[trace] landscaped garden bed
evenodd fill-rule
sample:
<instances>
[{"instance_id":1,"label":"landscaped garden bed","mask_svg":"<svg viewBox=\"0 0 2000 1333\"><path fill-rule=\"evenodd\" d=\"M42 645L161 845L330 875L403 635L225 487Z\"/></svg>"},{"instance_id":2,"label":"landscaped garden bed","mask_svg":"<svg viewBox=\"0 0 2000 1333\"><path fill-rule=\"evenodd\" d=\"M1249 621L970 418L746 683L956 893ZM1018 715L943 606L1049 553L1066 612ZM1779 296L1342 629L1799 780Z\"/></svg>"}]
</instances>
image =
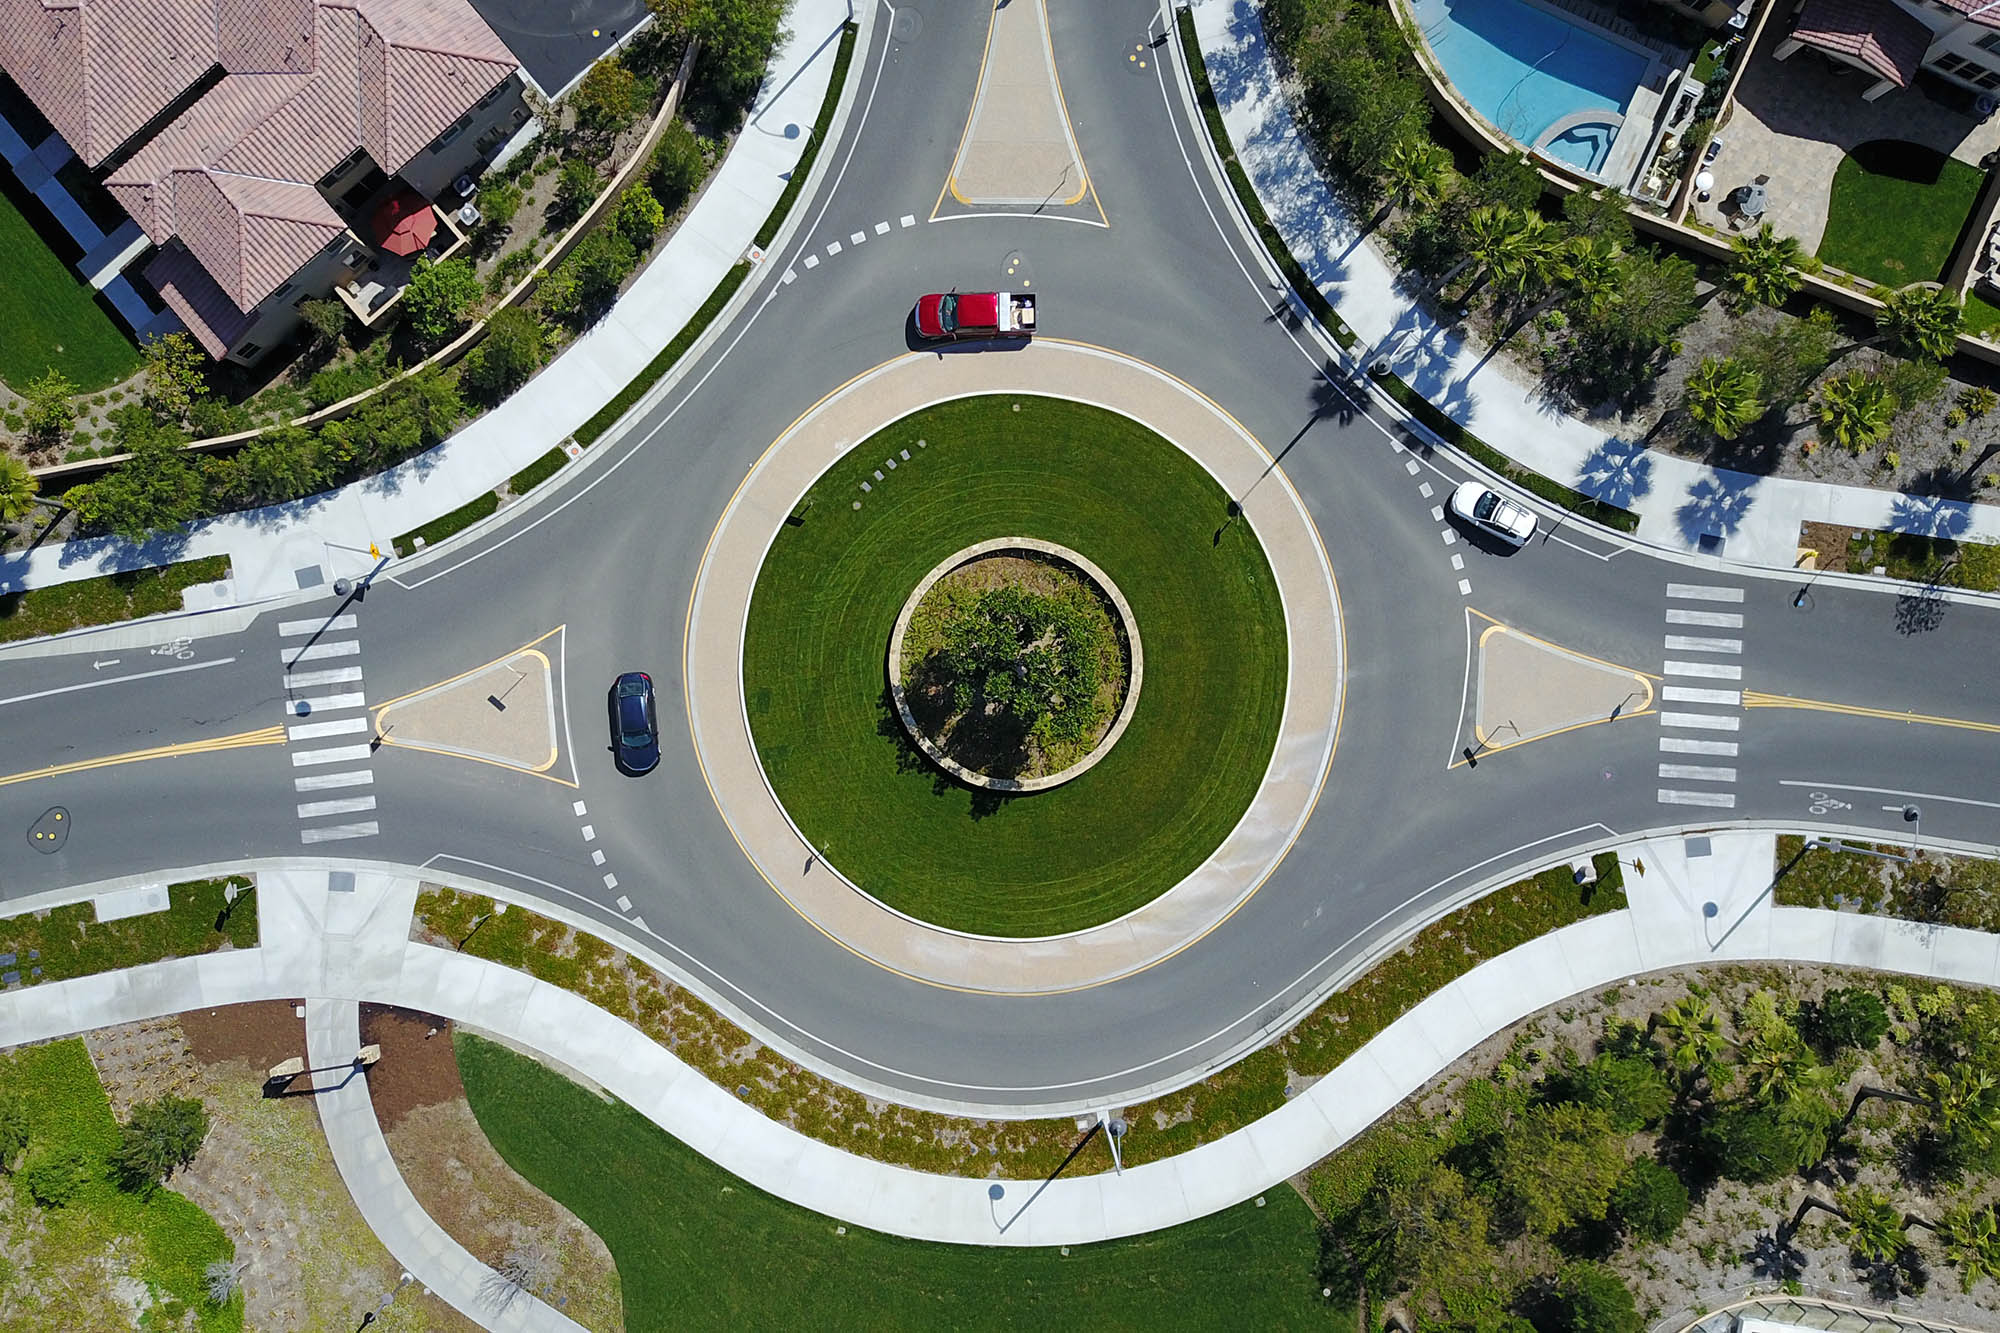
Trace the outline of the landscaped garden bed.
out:
<instances>
[{"instance_id":1,"label":"landscaped garden bed","mask_svg":"<svg viewBox=\"0 0 2000 1333\"><path fill-rule=\"evenodd\" d=\"M20 592L0 594L0 641L20 640L182 610L184 593L190 587L227 578L231 569L229 556L205 557L166 566L78 580Z\"/></svg>"},{"instance_id":2,"label":"landscaped garden bed","mask_svg":"<svg viewBox=\"0 0 2000 1333\"><path fill-rule=\"evenodd\" d=\"M63 980L175 958L188 957L227 948L252 948L258 945L258 915L252 881L243 875L169 885L167 910L103 922L97 920L94 905L88 901L0 918L0 954L7 957L0 973L18 973L22 985Z\"/></svg>"}]
</instances>

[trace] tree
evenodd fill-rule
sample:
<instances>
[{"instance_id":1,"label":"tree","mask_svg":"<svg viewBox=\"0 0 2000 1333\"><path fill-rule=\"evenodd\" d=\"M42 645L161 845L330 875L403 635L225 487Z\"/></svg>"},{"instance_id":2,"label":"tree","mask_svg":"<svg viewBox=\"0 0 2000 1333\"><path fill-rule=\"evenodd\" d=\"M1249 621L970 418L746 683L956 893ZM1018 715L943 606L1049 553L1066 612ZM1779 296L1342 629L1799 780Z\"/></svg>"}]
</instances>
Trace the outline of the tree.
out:
<instances>
[{"instance_id":1,"label":"tree","mask_svg":"<svg viewBox=\"0 0 2000 1333\"><path fill-rule=\"evenodd\" d=\"M219 495L229 504L250 507L279 503L310 494L332 479L326 474L317 437L307 427L283 426L265 432L225 460L218 460L215 483Z\"/></svg>"},{"instance_id":2,"label":"tree","mask_svg":"<svg viewBox=\"0 0 2000 1333\"><path fill-rule=\"evenodd\" d=\"M1683 406L1691 420L1721 441L1732 440L1763 414L1764 406L1761 401L1762 381L1756 371L1735 359L1705 357L1687 379L1684 389Z\"/></svg>"},{"instance_id":3,"label":"tree","mask_svg":"<svg viewBox=\"0 0 2000 1333\"><path fill-rule=\"evenodd\" d=\"M135 1105L126 1124L120 1128L120 1141L111 1154L111 1164L121 1186L129 1190L148 1191L170 1175L173 1170L192 1162L208 1132L209 1122L204 1105L197 1099L168 1096Z\"/></svg>"},{"instance_id":4,"label":"tree","mask_svg":"<svg viewBox=\"0 0 2000 1333\"><path fill-rule=\"evenodd\" d=\"M665 210L676 211L700 184L707 172L707 160L700 137L678 117L667 124L654 150L651 165L651 178L656 195Z\"/></svg>"},{"instance_id":5,"label":"tree","mask_svg":"<svg viewBox=\"0 0 2000 1333\"><path fill-rule=\"evenodd\" d=\"M639 183L630 186L620 194L612 225L641 253L649 248L665 222L665 210L645 184Z\"/></svg>"},{"instance_id":6,"label":"tree","mask_svg":"<svg viewBox=\"0 0 2000 1333\"><path fill-rule=\"evenodd\" d=\"M1772 306L1781 305L1802 286L1801 272L1817 272L1820 261L1806 252L1795 237L1776 235L1770 222L1764 222L1755 232L1739 234L1731 238L1732 255L1723 279L1741 307L1759 303Z\"/></svg>"},{"instance_id":7,"label":"tree","mask_svg":"<svg viewBox=\"0 0 2000 1333\"><path fill-rule=\"evenodd\" d=\"M517 307L500 310L488 319L486 337L461 362L461 382L474 397L487 402L497 401L529 378L541 366L546 355L546 328L531 312Z\"/></svg>"},{"instance_id":8,"label":"tree","mask_svg":"<svg viewBox=\"0 0 2000 1333\"><path fill-rule=\"evenodd\" d=\"M508 228L522 203L524 195L520 186L516 182L496 179L481 183L475 202L481 217L481 223L495 232Z\"/></svg>"},{"instance_id":9,"label":"tree","mask_svg":"<svg viewBox=\"0 0 2000 1333\"><path fill-rule=\"evenodd\" d=\"M483 1302L496 1312L503 1311L524 1293L548 1294L557 1271L553 1255L538 1237L511 1245L481 1281L480 1296Z\"/></svg>"},{"instance_id":10,"label":"tree","mask_svg":"<svg viewBox=\"0 0 2000 1333\"><path fill-rule=\"evenodd\" d=\"M1719 1019L1710 1003L1700 994L1687 994L1656 1016L1656 1026L1667 1038L1670 1065L1685 1077L1691 1079L1705 1073L1715 1064L1725 1044Z\"/></svg>"},{"instance_id":11,"label":"tree","mask_svg":"<svg viewBox=\"0 0 2000 1333\"><path fill-rule=\"evenodd\" d=\"M1885 439L1896 414L1897 404L1882 379L1856 369L1826 382L1821 388L1818 414L1822 430L1839 443L1858 454Z\"/></svg>"},{"instance_id":12,"label":"tree","mask_svg":"<svg viewBox=\"0 0 2000 1333\"><path fill-rule=\"evenodd\" d=\"M1856 1254L1871 1262L1881 1263L1893 1260L1907 1244L1904 1216L1882 1192L1863 1185L1855 1185L1837 1192L1835 1197L1838 1213L1842 1220L1841 1239Z\"/></svg>"},{"instance_id":13,"label":"tree","mask_svg":"<svg viewBox=\"0 0 2000 1333\"><path fill-rule=\"evenodd\" d=\"M1907 356L1925 356L1942 361L1952 356L1963 321L1963 307L1958 293L1933 285L1918 285L1876 294L1884 301L1884 308L1877 316L1877 335L1855 346L1887 345Z\"/></svg>"},{"instance_id":14,"label":"tree","mask_svg":"<svg viewBox=\"0 0 2000 1333\"><path fill-rule=\"evenodd\" d=\"M1535 1106L1506 1130L1497 1148L1496 1176L1503 1194L1529 1231L1546 1235L1576 1223L1604 1218L1611 1193L1626 1169L1623 1135L1616 1133L1606 1112L1570 1103Z\"/></svg>"},{"instance_id":15,"label":"tree","mask_svg":"<svg viewBox=\"0 0 2000 1333\"><path fill-rule=\"evenodd\" d=\"M64 1206L97 1175L97 1164L79 1147L66 1143L41 1147L31 1152L17 1174L34 1201L42 1207L55 1208Z\"/></svg>"},{"instance_id":16,"label":"tree","mask_svg":"<svg viewBox=\"0 0 2000 1333\"><path fill-rule=\"evenodd\" d=\"M1830 990L1806 1010L1805 1027L1815 1042L1829 1054L1852 1048L1866 1053L1873 1050L1887 1033L1889 1026L1887 1010L1879 996L1872 990L1855 987L1843 987Z\"/></svg>"},{"instance_id":17,"label":"tree","mask_svg":"<svg viewBox=\"0 0 2000 1333\"><path fill-rule=\"evenodd\" d=\"M1615 1274L1598 1264L1581 1262L1568 1265L1559 1273L1550 1301L1554 1322L1552 1327L1560 1333L1640 1333L1643 1325L1631 1292Z\"/></svg>"},{"instance_id":18,"label":"tree","mask_svg":"<svg viewBox=\"0 0 2000 1333\"><path fill-rule=\"evenodd\" d=\"M1570 1099L1608 1114L1614 1128L1629 1135L1654 1126L1663 1121L1671 1107L1672 1091L1651 1060L1639 1055L1601 1053L1570 1078Z\"/></svg>"},{"instance_id":19,"label":"tree","mask_svg":"<svg viewBox=\"0 0 2000 1333\"><path fill-rule=\"evenodd\" d=\"M639 112L647 97L647 90L638 76L625 66L618 56L612 55L599 60L586 74L570 97L570 103L577 113L579 126L588 134L609 138L625 128Z\"/></svg>"},{"instance_id":20,"label":"tree","mask_svg":"<svg viewBox=\"0 0 2000 1333\"><path fill-rule=\"evenodd\" d=\"M470 261L458 257L440 263L425 257L416 262L401 299L403 318L419 339L427 343L437 343L456 330L482 295L483 288Z\"/></svg>"},{"instance_id":21,"label":"tree","mask_svg":"<svg viewBox=\"0 0 2000 1333\"><path fill-rule=\"evenodd\" d=\"M1751 330L1740 335L1731 350L1732 357L1758 372L1771 408L1794 403L1832 360L1837 335L1831 312L1817 306L1805 319L1781 319L1765 329Z\"/></svg>"},{"instance_id":22,"label":"tree","mask_svg":"<svg viewBox=\"0 0 2000 1333\"><path fill-rule=\"evenodd\" d=\"M613 228L601 228L586 236L544 282L538 296L541 306L557 319L575 323L585 321L614 299L621 283L637 264L637 252L629 240Z\"/></svg>"},{"instance_id":23,"label":"tree","mask_svg":"<svg viewBox=\"0 0 2000 1333\"><path fill-rule=\"evenodd\" d=\"M1382 169L1382 182L1388 193L1389 202L1398 207L1407 209L1422 203L1434 202L1440 195L1451 166L1450 155L1439 146L1425 138L1413 138L1396 144L1385 157Z\"/></svg>"},{"instance_id":24,"label":"tree","mask_svg":"<svg viewBox=\"0 0 2000 1333\"><path fill-rule=\"evenodd\" d=\"M1664 1242L1677 1230L1689 1210L1690 1200L1687 1188L1677 1174L1657 1161L1643 1157L1632 1162L1615 1186L1610 1197L1610 1210L1622 1229L1634 1237L1654 1243Z\"/></svg>"},{"instance_id":25,"label":"tree","mask_svg":"<svg viewBox=\"0 0 2000 1333\"><path fill-rule=\"evenodd\" d=\"M39 503L40 482L26 462L11 454L0 454L0 522L17 523L33 512Z\"/></svg>"},{"instance_id":26,"label":"tree","mask_svg":"<svg viewBox=\"0 0 2000 1333\"><path fill-rule=\"evenodd\" d=\"M17 1159L29 1142L29 1127L26 1104L18 1093L10 1093L0 1097L0 1173L11 1172Z\"/></svg>"},{"instance_id":27,"label":"tree","mask_svg":"<svg viewBox=\"0 0 2000 1333\"><path fill-rule=\"evenodd\" d=\"M208 357L187 333L175 332L154 340L146 349L146 386L142 394L145 405L167 421L185 427L189 424L194 404L210 392L206 376Z\"/></svg>"},{"instance_id":28,"label":"tree","mask_svg":"<svg viewBox=\"0 0 2000 1333\"><path fill-rule=\"evenodd\" d=\"M1970 1293L1980 1278L2000 1279L2000 1228L1993 1205L1977 1206L1964 1199L1945 1210L1937 1220L1936 1233L1946 1262L1959 1270L1963 1291Z\"/></svg>"},{"instance_id":29,"label":"tree","mask_svg":"<svg viewBox=\"0 0 2000 1333\"><path fill-rule=\"evenodd\" d=\"M1481 275L1494 264L1503 261L1510 246L1519 244L1512 239L1523 226L1523 216L1506 209L1490 205L1476 208L1469 214L1460 237L1462 256L1438 281L1432 289L1433 297L1444 291L1462 272L1477 266Z\"/></svg>"},{"instance_id":30,"label":"tree","mask_svg":"<svg viewBox=\"0 0 2000 1333\"><path fill-rule=\"evenodd\" d=\"M199 516L206 506L206 489L200 469L183 449L188 437L178 428L150 419L143 412L122 416L115 428L119 446L131 456L97 480L70 489L64 496L64 503L77 511L80 524L89 531L109 532L130 541L141 541L155 532L175 528Z\"/></svg>"},{"instance_id":31,"label":"tree","mask_svg":"<svg viewBox=\"0 0 2000 1333\"><path fill-rule=\"evenodd\" d=\"M27 434L39 447L52 448L62 444L74 427L77 414L72 400L76 390L75 385L58 369L51 367L27 384L24 391L24 417Z\"/></svg>"},{"instance_id":32,"label":"tree","mask_svg":"<svg viewBox=\"0 0 2000 1333\"><path fill-rule=\"evenodd\" d=\"M780 37L787 0L646 0L665 32L702 43L696 77L724 106L746 106L761 81L769 53Z\"/></svg>"},{"instance_id":33,"label":"tree","mask_svg":"<svg viewBox=\"0 0 2000 1333\"><path fill-rule=\"evenodd\" d=\"M1468 181L1469 197L1478 204L1501 207L1525 214L1533 212L1539 202L1544 189L1543 178L1523 150L1507 153L1486 155Z\"/></svg>"},{"instance_id":34,"label":"tree","mask_svg":"<svg viewBox=\"0 0 2000 1333\"><path fill-rule=\"evenodd\" d=\"M597 197L600 181L599 173L593 163L574 157L564 162L558 175L553 200L556 215L561 219L572 220L581 215Z\"/></svg>"},{"instance_id":35,"label":"tree","mask_svg":"<svg viewBox=\"0 0 2000 1333\"><path fill-rule=\"evenodd\" d=\"M1722 1108L1700 1132L1700 1142L1712 1159L1719 1175L1752 1184L1767 1183L1798 1169L1809 1159L1798 1135L1788 1130L1774 1109L1753 1103L1739 1103Z\"/></svg>"},{"instance_id":36,"label":"tree","mask_svg":"<svg viewBox=\"0 0 2000 1333\"><path fill-rule=\"evenodd\" d=\"M1945 1070L1931 1070L1926 1079L1925 1102L1930 1114L1929 1133L1935 1144L1936 1154L1947 1175L1957 1175L1972 1158L1991 1149L2000 1135L2000 1084L1991 1073L1960 1060Z\"/></svg>"},{"instance_id":37,"label":"tree","mask_svg":"<svg viewBox=\"0 0 2000 1333\"><path fill-rule=\"evenodd\" d=\"M307 299L299 308L302 322L314 343L321 346L331 346L338 343L345 334L349 318L348 309L336 299Z\"/></svg>"},{"instance_id":38,"label":"tree","mask_svg":"<svg viewBox=\"0 0 2000 1333\"><path fill-rule=\"evenodd\" d=\"M208 1301L217 1306L226 1306L240 1289L242 1277L249 1267L249 1259L216 1260L209 1263L204 1271L204 1288Z\"/></svg>"},{"instance_id":39,"label":"tree","mask_svg":"<svg viewBox=\"0 0 2000 1333\"><path fill-rule=\"evenodd\" d=\"M1607 186L1573 192L1563 200L1562 211L1571 232L1610 250L1621 249L1632 241L1633 229L1626 209L1627 199L1622 193Z\"/></svg>"},{"instance_id":40,"label":"tree","mask_svg":"<svg viewBox=\"0 0 2000 1333\"><path fill-rule=\"evenodd\" d=\"M1406 1286L1429 1294L1463 1287L1469 1275L1477 1275L1487 1266L1489 1216L1486 1204L1458 1172L1429 1156L1410 1162L1397 1161L1378 1171L1354 1217L1354 1243L1365 1281L1385 1294Z\"/></svg>"},{"instance_id":41,"label":"tree","mask_svg":"<svg viewBox=\"0 0 2000 1333\"><path fill-rule=\"evenodd\" d=\"M1553 286L1568 274L1560 235L1555 226L1537 214L1523 213L1519 229L1502 248L1496 263L1489 270L1495 285L1508 295L1518 298Z\"/></svg>"},{"instance_id":42,"label":"tree","mask_svg":"<svg viewBox=\"0 0 2000 1333\"><path fill-rule=\"evenodd\" d=\"M1617 297L1577 322L1575 336L1551 364L1552 379L1575 395L1593 402L1629 400L1679 347L1678 334L1698 313L1695 267L1686 260L1642 248L1625 251L1618 260Z\"/></svg>"}]
</instances>

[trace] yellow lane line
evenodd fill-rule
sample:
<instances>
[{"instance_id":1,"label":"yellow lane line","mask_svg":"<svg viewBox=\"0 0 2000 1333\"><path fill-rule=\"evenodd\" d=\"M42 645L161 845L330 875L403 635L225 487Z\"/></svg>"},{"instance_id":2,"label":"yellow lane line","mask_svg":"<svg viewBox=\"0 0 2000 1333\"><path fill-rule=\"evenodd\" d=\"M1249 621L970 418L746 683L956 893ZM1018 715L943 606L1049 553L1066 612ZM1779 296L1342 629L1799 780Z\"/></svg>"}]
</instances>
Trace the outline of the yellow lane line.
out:
<instances>
[{"instance_id":1,"label":"yellow lane line","mask_svg":"<svg viewBox=\"0 0 2000 1333\"><path fill-rule=\"evenodd\" d=\"M1583 721L1525 738L1499 743L1492 742L1475 717L1472 723L1472 731L1481 757L1589 727L1653 714L1655 697L1654 682L1662 677L1596 656L1578 651L1519 629L1475 608L1466 607L1468 615L1489 622L1477 639L1476 650L1482 652L1488 639L1497 634L1504 633L1549 649L1635 678L1646 694L1638 708L1619 711L1605 718ZM1468 761L1460 755L1447 765L1448 770L1468 765Z\"/></svg>"},{"instance_id":2,"label":"yellow lane line","mask_svg":"<svg viewBox=\"0 0 2000 1333\"><path fill-rule=\"evenodd\" d=\"M955 172L961 158L979 106L979 94L985 84L987 60L990 54L991 43L1000 4L994 3L989 13L989 25L980 63L981 75L975 90L958 146L948 167L946 181L935 202L930 221L936 221L947 190L962 203L968 203L955 188Z\"/></svg>"},{"instance_id":3,"label":"yellow lane line","mask_svg":"<svg viewBox=\"0 0 2000 1333\"><path fill-rule=\"evenodd\" d=\"M162 758L178 757L284 743L286 739L285 726L279 725L255 731L201 741L183 742L93 759L76 761L0 777L0 787L29 781Z\"/></svg>"},{"instance_id":4,"label":"yellow lane line","mask_svg":"<svg viewBox=\"0 0 2000 1333\"><path fill-rule=\"evenodd\" d=\"M1844 704L1750 691L1743 691L1742 704L1747 708L1787 708L1942 727L1986 733L2000 734L2000 724Z\"/></svg>"}]
</instances>

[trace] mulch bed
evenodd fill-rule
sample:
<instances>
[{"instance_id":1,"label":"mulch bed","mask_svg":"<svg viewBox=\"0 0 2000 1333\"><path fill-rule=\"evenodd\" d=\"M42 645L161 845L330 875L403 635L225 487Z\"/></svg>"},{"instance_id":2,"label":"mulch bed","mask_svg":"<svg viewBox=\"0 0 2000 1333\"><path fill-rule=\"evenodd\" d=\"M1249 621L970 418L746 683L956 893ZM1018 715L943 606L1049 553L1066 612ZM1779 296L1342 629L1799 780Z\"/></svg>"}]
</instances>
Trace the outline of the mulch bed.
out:
<instances>
[{"instance_id":1,"label":"mulch bed","mask_svg":"<svg viewBox=\"0 0 2000 1333\"><path fill-rule=\"evenodd\" d=\"M177 1017L193 1058L205 1065L239 1060L266 1070L292 1057L306 1058L305 1021L295 1013L299 1001L287 1000L240 1004L215 1009L187 1011Z\"/></svg>"},{"instance_id":2,"label":"mulch bed","mask_svg":"<svg viewBox=\"0 0 2000 1333\"><path fill-rule=\"evenodd\" d=\"M461 1100L465 1095L453 1052L450 1020L434 1016L365 1002L359 1009L362 1043L380 1045L383 1055L369 1071L368 1084L376 1114L385 1132L392 1129L413 1109Z\"/></svg>"}]
</instances>

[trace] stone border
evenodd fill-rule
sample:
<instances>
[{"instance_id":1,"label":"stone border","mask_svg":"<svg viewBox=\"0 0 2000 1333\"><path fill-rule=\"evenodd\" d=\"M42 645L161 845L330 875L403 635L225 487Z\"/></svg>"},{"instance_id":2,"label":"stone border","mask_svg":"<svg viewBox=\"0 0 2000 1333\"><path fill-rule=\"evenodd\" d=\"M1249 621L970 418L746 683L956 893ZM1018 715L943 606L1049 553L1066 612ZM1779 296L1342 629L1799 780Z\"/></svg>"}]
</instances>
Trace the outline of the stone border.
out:
<instances>
[{"instance_id":1,"label":"stone border","mask_svg":"<svg viewBox=\"0 0 2000 1333\"><path fill-rule=\"evenodd\" d=\"M764 879L812 928L867 961L910 980L989 995L1043 995L1104 984L1163 962L1217 928L1263 885L1300 835L1327 778L1340 723L1347 655L1334 573L1303 502L1268 450L1223 408L1180 379L1124 353L1044 336L1003 357L905 353L861 372L808 407L757 460L719 518L696 576L682 646L685 710L703 779L734 839ZM1007 392L1062 398L1126 415L1162 437L1208 472L1225 494L1242 497L1240 512L1263 546L1286 616L1287 683L1279 733L1259 788L1238 824L1198 867L1155 899L1117 919L1063 934L1034 938L984 936L943 928L894 910L841 876L787 817L754 750L743 691L742 649L752 593L767 550L804 493L860 440L915 410L960 398Z\"/></svg>"},{"instance_id":2,"label":"stone border","mask_svg":"<svg viewBox=\"0 0 2000 1333\"><path fill-rule=\"evenodd\" d=\"M947 557L922 578L906 601L893 628L886 663L889 688L905 730L928 758L956 779L974 787L1006 793L1030 793L1052 789L1086 773L1111 751L1131 720L1143 680L1143 652L1134 615L1122 592L1102 569L1076 551L1057 544L1026 537L1008 537L983 541ZM979 558L1004 551L1026 551L1054 557L1083 573L1109 598L1121 622L1128 645L1128 680L1121 709L1111 729L1082 760L1053 774L1022 780L992 777L969 770L946 756L924 733L906 702L900 667L904 637L916 609L933 586L946 575Z\"/></svg>"}]
</instances>

